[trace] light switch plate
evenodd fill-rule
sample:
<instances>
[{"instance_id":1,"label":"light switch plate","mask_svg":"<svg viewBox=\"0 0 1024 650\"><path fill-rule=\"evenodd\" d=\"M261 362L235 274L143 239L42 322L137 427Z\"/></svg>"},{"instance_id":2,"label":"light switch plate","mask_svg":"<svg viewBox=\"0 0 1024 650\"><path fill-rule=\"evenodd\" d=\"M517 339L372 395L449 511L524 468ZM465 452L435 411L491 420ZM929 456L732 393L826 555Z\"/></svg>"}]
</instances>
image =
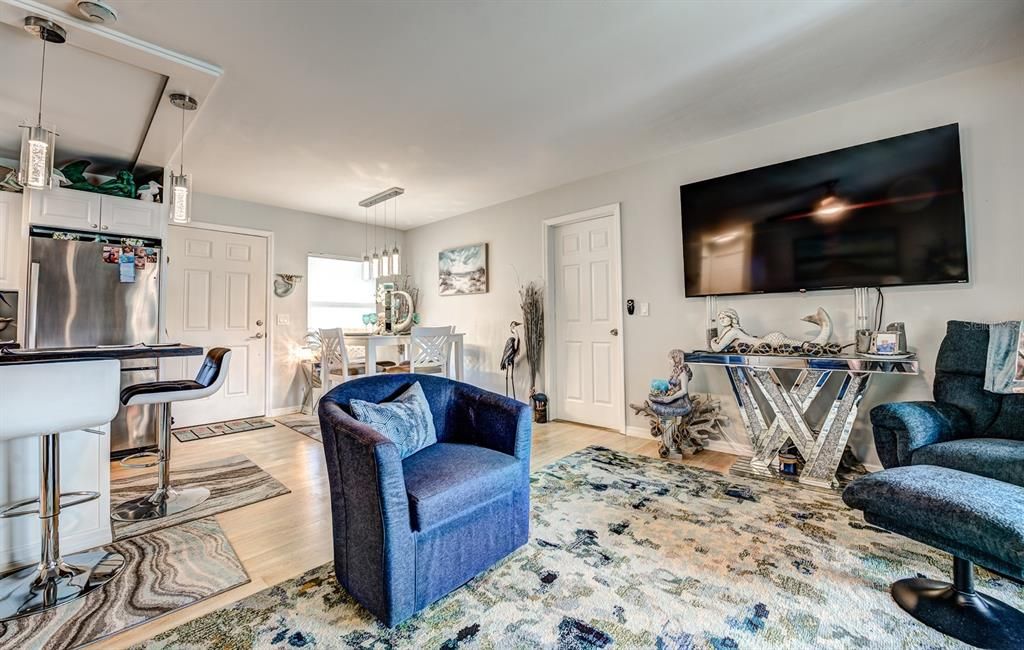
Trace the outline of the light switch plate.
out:
<instances>
[{"instance_id":1,"label":"light switch plate","mask_svg":"<svg viewBox=\"0 0 1024 650\"><path fill-rule=\"evenodd\" d=\"M639 315L643 317L649 316L649 302L641 302L639 306Z\"/></svg>"},{"instance_id":2,"label":"light switch plate","mask_svg":"<svg viewBox=\"0 0 1024 650\"><path fill-rule=\"evenodd\" d=\"M290 325L290 315L283 313L277 315L277 325Z\"/></svg>"}]
</instances>

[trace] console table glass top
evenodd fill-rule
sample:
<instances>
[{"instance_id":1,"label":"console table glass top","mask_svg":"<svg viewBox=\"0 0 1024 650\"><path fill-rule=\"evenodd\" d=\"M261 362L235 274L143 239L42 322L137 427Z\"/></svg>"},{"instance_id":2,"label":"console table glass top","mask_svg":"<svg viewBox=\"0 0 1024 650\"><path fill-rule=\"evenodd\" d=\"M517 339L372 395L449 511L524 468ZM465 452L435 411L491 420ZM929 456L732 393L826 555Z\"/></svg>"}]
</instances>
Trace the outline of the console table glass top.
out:
<instances>
[{"instance_id":1,"label":"console table glass top","mask_svg":"<svg viewBox=\"0 0 1024 650\"><path fill-rule=\"evenodd\" d=\"M802 485L835 490L840 486L836 474L871 376L880 374L918 375L919 367L916 357L881 359L850 355L822 357L748 354L731 352L722 353L699 351L683 354L687 364L720 366L726 370L753 453L752 457L739 459L731 470L740 475L796 479ZM827 383L833 372L842 377L823 422L808 421L808 410ZM803 468L797 477L782 475L777 466L779 453L790 441L804 460ZM780 376L779 371L797 371L794 378Z\"/></svg>"},{"instance_id":2,"label":"console table glass top","mask_svg":"<svg viewBox=\"0 0 1024 650\"><path fill-rule=\"evenodd\" d=\"M884 358L847 355L823 357L795 355L765 355L748 353L695 351L684 354L684 362L694 365L715 365L733 367L791 369L801 370L844 371L862 373L915 375L919 374L919 364L916 356L897 358Z\"/></svg>"}]
</instances>

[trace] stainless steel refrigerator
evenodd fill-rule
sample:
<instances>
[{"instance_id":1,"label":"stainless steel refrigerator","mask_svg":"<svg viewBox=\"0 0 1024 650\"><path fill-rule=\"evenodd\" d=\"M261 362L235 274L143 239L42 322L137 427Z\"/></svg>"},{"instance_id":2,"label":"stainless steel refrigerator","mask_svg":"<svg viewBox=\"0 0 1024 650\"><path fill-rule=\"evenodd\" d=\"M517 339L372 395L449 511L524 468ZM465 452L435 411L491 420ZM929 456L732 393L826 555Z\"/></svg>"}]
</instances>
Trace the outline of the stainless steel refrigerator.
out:
<instances>
[{"instance_id":1,"label":"stainless steel refrigerator","mask_svg":"<svg viewBox=\"0 0 1024 650\"><path fill-rule=\"evenodd\" d=\"M158 330L161 250L160 241L54 230L49 228L33 227L31 232L26 341L29 348L80 347L160 342ZM153 447L157 442L158 424L154 405L121 407L110 428L112 456L122 456L137 449ZM122 362L121 386L158 380L158 366L155 360L127 360ZM133 267L130 271L124 263L130 260Z\"/></svg>"}]
</instances>

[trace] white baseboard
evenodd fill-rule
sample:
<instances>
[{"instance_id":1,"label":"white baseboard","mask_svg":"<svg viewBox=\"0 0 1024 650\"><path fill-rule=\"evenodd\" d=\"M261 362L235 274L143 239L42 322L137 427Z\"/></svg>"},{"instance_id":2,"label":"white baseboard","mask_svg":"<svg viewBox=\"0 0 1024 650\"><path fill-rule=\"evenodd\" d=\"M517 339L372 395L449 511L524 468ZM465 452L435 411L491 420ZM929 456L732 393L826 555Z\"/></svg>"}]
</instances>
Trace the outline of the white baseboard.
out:
<instances>
[{"instance_id":1,"label":"white baseboard","mask_svg":"<svg viewBox=\"0 0 1024 650\"><path fill-rule=\"evenodd\" d=\"M301 405L293 405L271 409L270 410L267 417L277 417L299 413L301 410Z\"/></svg>"}]
</instances>

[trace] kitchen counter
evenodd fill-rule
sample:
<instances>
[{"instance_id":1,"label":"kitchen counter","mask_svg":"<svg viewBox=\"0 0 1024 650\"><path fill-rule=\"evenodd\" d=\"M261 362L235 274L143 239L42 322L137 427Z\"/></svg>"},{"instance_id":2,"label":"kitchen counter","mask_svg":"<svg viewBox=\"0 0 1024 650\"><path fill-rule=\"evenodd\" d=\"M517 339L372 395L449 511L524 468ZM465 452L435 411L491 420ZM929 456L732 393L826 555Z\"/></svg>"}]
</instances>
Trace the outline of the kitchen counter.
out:
<instances>
[{"instance_id":1,"label":"kitchen counter","mask_svg":"<svg viewBox=\"0 0 1024 650\"><path fill-rule=\"evenodd\" d=\"M0 364L17 363L35 363L103 359L131 360L203 355L204 350L200 347L182 344L149 346L141 344L130 346L99 346L60 348L14 349L6 348L0 349Z\"/></svg>"},{"instance_id":2,"label":"kitchen counter","mask_svg":"<svg viewBox=\"0 0 1024 650\"><path fill-rule=\"evenodd\" d=\"M67 489L97 491L101 498L65 510L61 522L61 547L66 552L75 552L111 543L110 509L111 505L110 472L111 442L111 425L107 424L88 431L61 431L60 443L62 460L61 482ZM3 375L17 364L38 364L59 373L59 367L50 364L102 359L111 359L126 363L133 360L191 356L201 357L204 353L203 347L180 344L149 346L139 344L122 346L20 349L0 348L0 391L3 390ZM32 498L38 493L40 482L38 461L40 444L37 438L21 438L0 443L0 503ZM36 517L0 518L0 572L39 560L38 521ZM66 408L61 395L52 395L52 409ZM133 368L123 368L122 380L132 381ZM45 412L39 412L39 419L42 428L46 420ZM135 422L137 413L130 418ZM153 379L158 375L152 370Z\"/></svg>"}]
</instances>

